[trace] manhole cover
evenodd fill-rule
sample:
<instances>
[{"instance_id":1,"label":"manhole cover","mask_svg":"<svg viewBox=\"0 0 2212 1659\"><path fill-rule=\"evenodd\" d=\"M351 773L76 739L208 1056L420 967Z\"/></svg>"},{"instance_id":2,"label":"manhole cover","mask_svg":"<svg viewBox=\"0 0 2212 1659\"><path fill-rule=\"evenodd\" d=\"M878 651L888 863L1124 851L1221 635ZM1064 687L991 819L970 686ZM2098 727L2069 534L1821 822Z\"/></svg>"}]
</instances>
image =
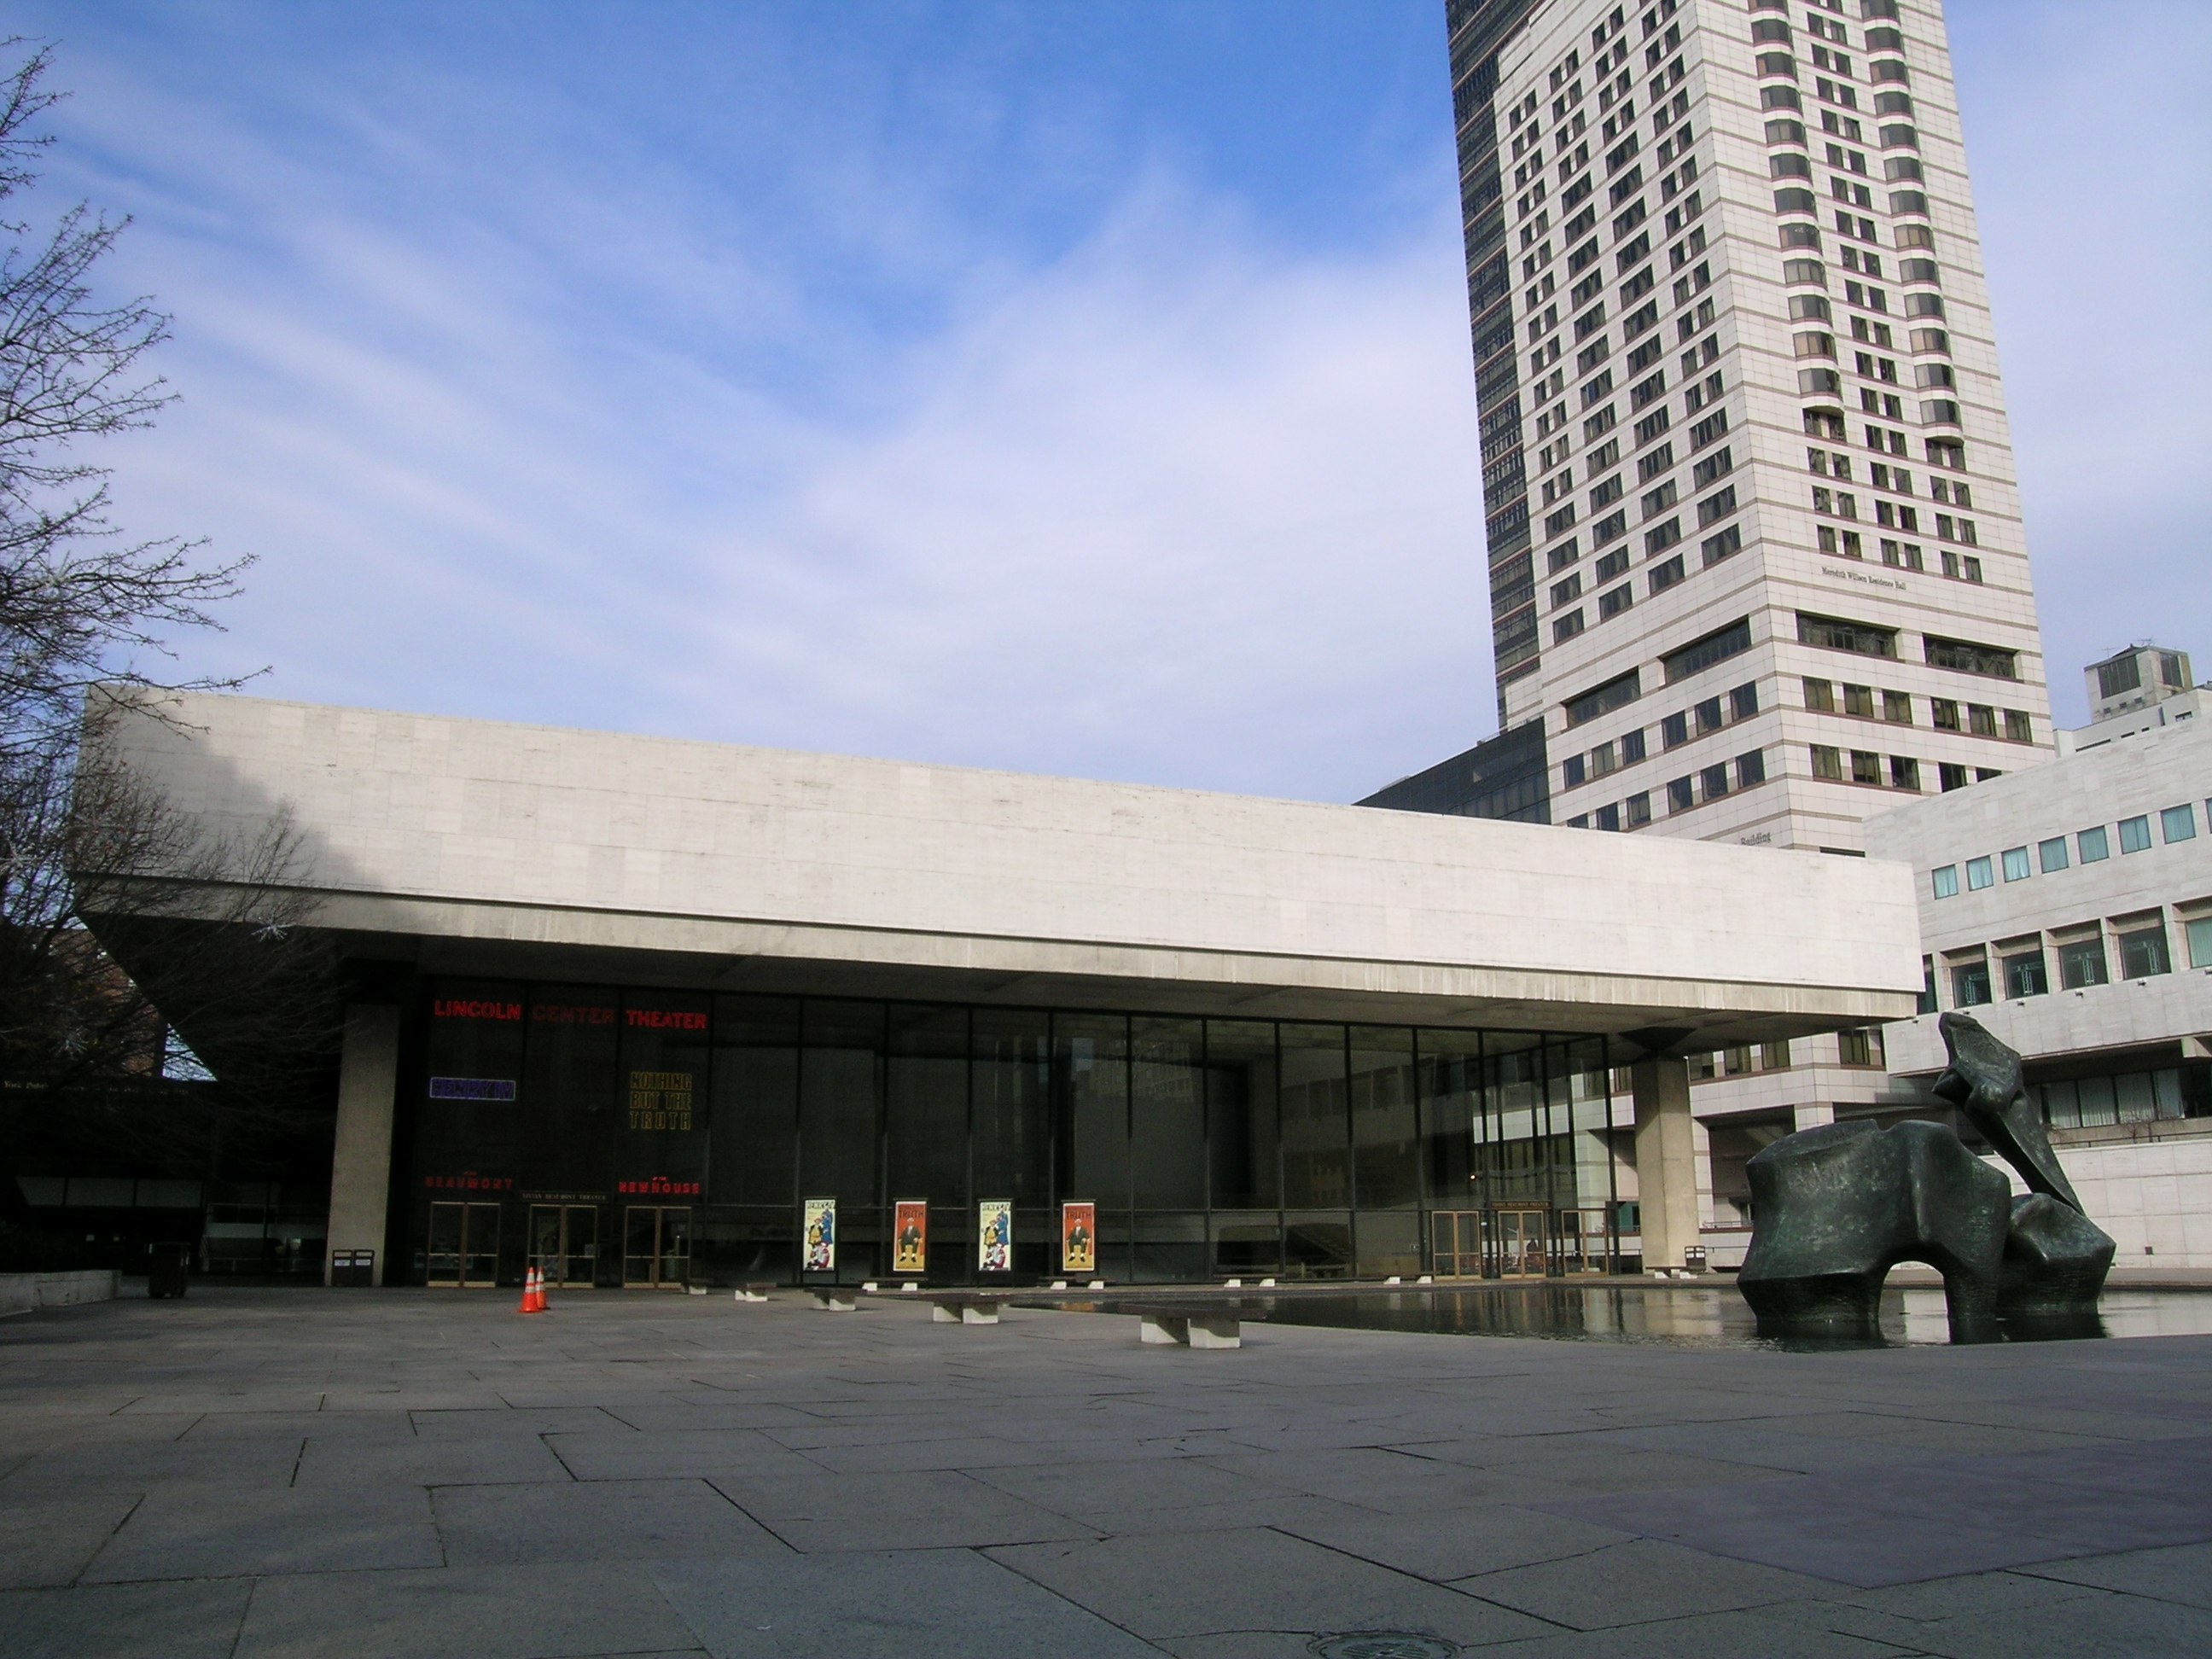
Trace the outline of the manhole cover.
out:
<instances>
[{"instance_id":1,"label":"manhole cover","mask_svg":"<svg viewBox=\"0 0 2212 1659\"><path fill-rule=\"evenodd\" d=\"M1412 1632L1369 1632L1318 1636L1309 1644L1310 1650L1322 1659L1454 1659L1462 1651L1457 1644L1440 1638Z\"/></svg>"}]
</instances>

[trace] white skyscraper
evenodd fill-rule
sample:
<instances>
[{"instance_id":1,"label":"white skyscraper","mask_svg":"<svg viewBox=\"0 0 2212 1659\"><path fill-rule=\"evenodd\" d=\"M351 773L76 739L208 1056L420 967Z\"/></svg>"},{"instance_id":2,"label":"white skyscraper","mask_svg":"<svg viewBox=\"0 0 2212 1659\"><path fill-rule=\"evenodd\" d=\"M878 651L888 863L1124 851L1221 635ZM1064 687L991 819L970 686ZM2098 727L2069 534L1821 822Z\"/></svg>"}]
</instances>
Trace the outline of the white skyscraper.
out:
<instances>
[{"instance_id":1,"label":"white skyscraper","mask_svg":"<svg viewBox=\"0 0 2212 1659\"><path fill-rule=\"evenodd\" d=\"M1942 15L1925 0L1448 0L1478 379L1500 720L1508 730L1542 720L1553 823L1804 848L1859 851L1859 822L1912 794L1953 788L2049 757L2052 739L2032 586Z\"/></svg>"}]
</instances>

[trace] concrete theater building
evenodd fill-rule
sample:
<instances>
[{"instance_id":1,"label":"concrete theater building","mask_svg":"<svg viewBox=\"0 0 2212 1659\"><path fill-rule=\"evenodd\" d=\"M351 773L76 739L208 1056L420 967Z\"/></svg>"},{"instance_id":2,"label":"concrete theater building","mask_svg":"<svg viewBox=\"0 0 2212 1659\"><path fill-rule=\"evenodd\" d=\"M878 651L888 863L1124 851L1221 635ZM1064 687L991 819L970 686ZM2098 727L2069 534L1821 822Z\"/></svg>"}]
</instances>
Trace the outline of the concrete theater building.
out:
<instances>
[{"instance_id":1,"label":"concrete theater building","mask_svg":"<svg viewBox=\"0 0 2212 1659\"><path fill-rule=\"evenodd\" d=\"M537 1265L556 1284L659 1286L797 1277L806 1218L834 1200L838 1279L891 1275L894 1217L924 1221L927 1279L976 1279L981 1227L1011 1212L1012 1279L1060 1272L1063 1205L1093 1206L1097 1274L1112 1281L1571 1272L1680 1263L1699 1224L1685 1054L1861 1027L1912 1014L1922 982L1916 894L1905 866L1648 838L1562 836L1536 826L205 695L115 724L108 754L210 834L249 837L282 811L301 837L297 880L343 966L344 1033L333 1066L329 1255L373 1250L378 1283L510 1284Z\"/></svg>"}]
</instances>

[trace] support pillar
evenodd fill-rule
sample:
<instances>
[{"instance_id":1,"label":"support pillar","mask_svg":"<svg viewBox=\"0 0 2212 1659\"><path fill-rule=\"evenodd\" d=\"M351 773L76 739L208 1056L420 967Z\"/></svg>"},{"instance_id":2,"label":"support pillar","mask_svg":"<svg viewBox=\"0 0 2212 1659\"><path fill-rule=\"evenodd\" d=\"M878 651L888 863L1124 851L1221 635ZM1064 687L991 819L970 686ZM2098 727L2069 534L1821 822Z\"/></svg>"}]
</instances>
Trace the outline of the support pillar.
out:
<instances>
[{"instance_id":1,"label":"support pillar","mask_svg":"<svg viewBox=\"0 0 2212 1659\"><path fill-rule=\"evenodd\" d=\"M1683 1267L1684 1249L1699 1241L1699 1221L1696 1153L1686 1061L1680 1057L1654 1056L1636 1061L1632 1069L1635 1121L1634 1135L1644 1268Z\"/></svg>"},{"instance_id":2,"label":"support pillar","mask_svg":"<svg viewBox=\"0 0 2212 1659\"><path fill-rule=\"evenodd\" d=\"M346 1009L341 1060L325 1257L325 1284L330 1282L332 1252L366 1249L375 1252L374 1284L385 1283L387 1209L398 1066L399 1010L391 1006L356 1003Z\"/></svg>"}]
</instances>

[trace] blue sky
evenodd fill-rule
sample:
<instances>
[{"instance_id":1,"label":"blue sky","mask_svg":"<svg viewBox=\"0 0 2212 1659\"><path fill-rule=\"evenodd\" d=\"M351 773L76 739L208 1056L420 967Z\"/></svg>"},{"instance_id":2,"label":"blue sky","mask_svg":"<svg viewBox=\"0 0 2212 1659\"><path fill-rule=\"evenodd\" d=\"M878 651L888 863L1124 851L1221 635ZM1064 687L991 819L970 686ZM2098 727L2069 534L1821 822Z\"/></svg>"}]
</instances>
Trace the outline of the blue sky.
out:
<instances>
[{"instance_id":1,"label":"blue sky","mask_svg":"<svg viewBox=\"0 0 2212 1659\"><path fill-rule=\"evenodd\" d=\"M65 88L48 200L82 196L137 217L112 281L155 294L178 319L161 365L185 400L154 431L110 447L130 529L197 534L260 561L222 638L189 647L192 667L272 669L257 689L285 696L1328 799L1350 799L1492 729L1476 447L1441 19L1437 0L1181 4L792 3L773 5L17 4L13 27L56 40ZM2077 665L2148 633L2212 659L2204 516L2208 111L2212 9L2191 3L2078 6L1973 0L1949 9L2060 717L2081 718Z\"/></svg>"}]
</instances>

